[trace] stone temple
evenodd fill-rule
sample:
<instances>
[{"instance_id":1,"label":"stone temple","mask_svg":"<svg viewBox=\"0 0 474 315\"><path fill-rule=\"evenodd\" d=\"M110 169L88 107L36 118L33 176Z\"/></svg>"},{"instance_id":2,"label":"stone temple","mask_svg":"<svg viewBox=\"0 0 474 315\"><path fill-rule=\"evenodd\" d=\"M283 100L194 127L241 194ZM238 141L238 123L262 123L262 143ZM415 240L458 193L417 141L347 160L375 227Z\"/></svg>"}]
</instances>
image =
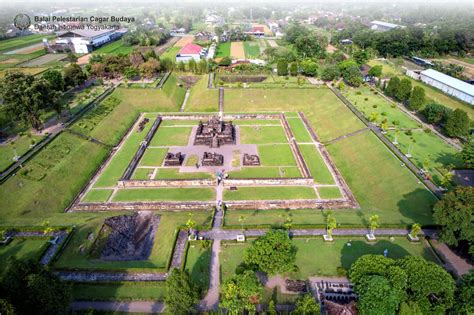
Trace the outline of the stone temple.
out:
<instances>
[{"instance_id":1,"label":"stone temple","mask_svg":"<svg viewBox=\"0 0 474 315\"><path fill-rule=\"evenodd\" d=\"M217 117L213 117L208 121L203 123L201 120L197 129L194 141L194 145L204 145L208 146L212 148L217 148L222 145L229 144L235 144L236 141L235 128L231 122L220 121Z\"/></svg>"}]
</instances>

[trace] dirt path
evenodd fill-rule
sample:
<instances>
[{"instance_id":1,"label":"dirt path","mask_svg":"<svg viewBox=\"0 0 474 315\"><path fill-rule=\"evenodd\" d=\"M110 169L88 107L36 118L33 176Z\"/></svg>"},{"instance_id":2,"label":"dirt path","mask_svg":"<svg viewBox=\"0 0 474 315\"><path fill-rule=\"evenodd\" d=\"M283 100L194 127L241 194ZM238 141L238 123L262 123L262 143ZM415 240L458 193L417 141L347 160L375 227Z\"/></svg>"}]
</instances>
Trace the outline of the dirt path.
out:
<instances>
[{"instance_id":1,"label":"dirt path","mask_svg":"<svg viewBox=\"0 0 474 315\"><path fill-rule=\"evenodd\" d=\"M468 273L474 266L470 264L466 261L460 257L449 248L446 244L442 243L435 239L434 238L431 242L433 246L436 250L442 257L445 262L444 267L448 270L452 271L459 277L460 277Z\"/></svg>"},{"instance_id":2,"label":"dirt path","mask_svg":"<svg viewBox=\"0 0 474 315\"><path fill-rule=\"evenodd\" d=\"M188 44L193 42L194 40L194 36L183 36L173 45L176 47L182 47Z\"/></svg>"},{"instance_id":3,"label":"dirt path","mask_svg":"<svg viewBox=\"0 0 474 315\"><path fill-rule=\"evenodd\" d=\"M244 44L243 42L232 42L231 45L231 57L237 59L245 59L245 55Z\"/></svg>"}]
</instances>

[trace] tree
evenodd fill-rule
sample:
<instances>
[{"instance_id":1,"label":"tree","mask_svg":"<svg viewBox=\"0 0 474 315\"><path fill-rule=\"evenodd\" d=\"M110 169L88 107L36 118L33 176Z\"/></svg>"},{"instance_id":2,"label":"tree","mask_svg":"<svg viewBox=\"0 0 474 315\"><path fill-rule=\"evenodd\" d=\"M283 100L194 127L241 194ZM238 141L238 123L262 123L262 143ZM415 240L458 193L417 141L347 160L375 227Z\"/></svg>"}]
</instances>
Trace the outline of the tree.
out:
<instances>
[{"instance_id":1,"label":"tree","mask_svg":"<svg viewBox=\"0 0 474 315\"><path fill-rule=\"evenodd\" d=\"M4 299L0 299L0 314L5 315L13 315L15 314L15 310L13 306L13 305L6 300Z\"/></svg>"},{"instance_id":2,"label":"tree","mask_svg":"<svg viewBox=\"0 0 474 315\"><path fill-rule=\"evenodd\" d=\"M312 58L319 57L324 54L324 49L322 45L324 43L320 43L321 38L316 38L312 33L307 35L303 35L298 37L294 42L294 46L297 50L298 54L305 58ZM327 47L327 41L326 44Z\"/></svg>"},{"instance_id":3,"label":"tree","mask_svg":"<svg viewBox=\"0 0 474 315\"><path fill-rule=\"evenodd\" d=\"M451 137L460 137L465 136L469 134L470 124L469 118L467 114L464 110L458 108L451 113L448 117L446 122L445 129L446 133Z\"/></svg>"},{"instance_id":4,"label":"tree","mask_svg":"<svg viewBox=\"0 0 474 315\"><path fill-rule=\"evenodd\" d=\"M31 260L28 261L18 260L13 256L9 258L6 270L2 277L0 286L3 298L7 300L15 309L15 313L22 314L64 314L68 308L71 298L71 291L69 285L62 281L56 276L39 263Z\"/></svg>"},{"instance_id":5,"label":"tree","mask_svg":"<svg viewBox=\"0 0 474 315\"><path fill-rule=\"evenodd\" d=\"M396 99L400 101L401 102L407 102L410 97L412 86L410 79L406 78L403 78L400 82L396 91L395 94Z\"/></svg>"},{"instance_id":6,"label":"tree","mask_svg":"<svg viewBox=\"0 0 474 315\"><path fill-rule=\"evenodd\" d=\"M364 64L369 60L369 56L367 51L365 50L357 50L359 51L355 51L352 56L353 58L359 66Z\"/></svg>"},{"instance_id":7,"label":"tree","mask_svg":"<svg viewBox=\"0 0 474 315\"><path fill-rule=\"evenodd\" d=\"M382 74L383 68L383 66L381 65L376 65L378 66L374 66L369 70L368 75L371 75L369 76L380 78Z\"/></svg>"},{"instance_id":8,"label":"tree","mask_svg":"<svg viewBox=\"0 0 474 315\"><path fill-rule=\"evenodd\" d=\"M85 74L80 66L76 64L70 64L70 65L64 68L64 76L65 86L68 88L74 87L79 85L83 83L87 78Z\"/></svg>"},{"instance_id":9,"label":"tree","mask_svg":"<svg viewBox=\"0 0 474 315\"><path fill-rule=\"evenodd\" d=\"M325 81L331 81L336 79L339 78L340 74L339 68L335 65L327 65L322 71L321 75L321 79Z\"/></svg>"},{"instance_id":10,"label":"tree","mask_svg":"<svg viewBox=\"0 0 474 315\"><path fill-rule=\"evenodd\" d=\"M449 245L458 246L460 242L466 243L469 248L470 255L474 255L474 235L472 227L472 218L474 214L474 187L465 187L459 186L452 191L444 195L442 199L436 203L433 209L433 215L435 222L441 226L440 237L441 240Z\"/></svg>"},{"instance_id":11,"label":"tree","mask_svg":"<svg viewBox=\"0 0 474 315\"><path fill-rule=\"evenodd\" d=\"M358 294L358 301L357 306L358 310L361 315L368 314L395 314L400 301L389 280L382 276L372 275L364 278L355 288L355 290Z\"/></svg>"},{"instance_id":12,"label":"tree","mask_svg":"<svg viewBox=\"0 0 474 315\"><path fill-rule=\"evenodd\" d=\"M280 76L284 76L288 75L288 62L286 60L282 59L280 59L277 64L277 74Z\"/></svg>"},{"instance_id":13,"label":"tree","mask_svg":"<svg viewBox=\"0 0 474 315\"><path fill-rule=\"evenodd\" d=\"M453 309L454 314L465 315L474 314L474 270L471 270L469 273L464 275L461 279L460 283L459 283L455 292L455 301Z\"/></svg>"},{"instance_id":14,"label":"tree","mask_svg":"<svg viewBox=\"0 0 474 315\"><path fill-rule=\"evenodd\" d=\"M400 304L399 313L399 315L423 315L417 303L410 301L406 302L404 302Z\"/></svg>"},{"instance_id":15,"label":"tree","mask_svg":"<svg viewBox=\"0 0 474 315\"><path fill-rule=\"evenodd\" d=\"M388 96L395 97L396 94L399 88L400 83L400 79L397 77L391 77L385 90L385 91Z\"/></svg>"},{"instance_id":16,"label":"tree","mask_svg":"<svg viewBox=\"0 0 474 315\"><path fill-rule=\"evenodd\" d=\"M317 76L318 70L318 64L312 60L310 59L304 59L300 64L302 72L304 75L312 77Z\"/></svg>"},{"instance_id":17,"label":"tree","mask_svg":"<svg viewBox=\"0 0 474 315\"><path fill-rule=\"evenodd\" d=\"M320 305L311 294L305 294L301 296L296 300L294 313L303 315L310 314L320 314Z\"/></svg>"},{"instance_id":18,"label":"tree","mask_svg":"<svg viewBox=\"0 0 474 315\"><path fill-rule=\"evenodd\" d=\"M296 62L292 62L290 65L290 74L291 76L295 76L298 75L298 66Z\"/></svg>"},{"instance_id":19,"label":"tree","mask_svg":"<svg viewBox=\"0 0 474 315\"><path fill-rule=\"evenodd\" d=\"M196 288L192 284L189 276L186 271L174 268L168 277L166 281L166 294L164 300L168 312L171 313L181 314L185 314L189 312L193 309L193 305L198 302L199 299Z\"/></svg>"},{"instance_id":20,"label":"tree","mask_svg":"<svg viewBox=\"0 0 474 315\"><path fill-rule=\"evenodd\" d=\"M267 314L270 315L277 315L277 311L276 309L275 302L272 300L271 300L268 305Z\"/></svg>"},{"instance_id":21,"label":"tree","mask_svg":"<svg viewBox=\"0 0 474 315\"><path fill-rule=\"evenodd\" d=\"M355 61L351 59L347 59L339 63L338 66L339 70L343 73L350 68L355 67L358 69L359 66L358 65Z\"/></svg>"},{"instance_id":22,"label":"tree","mask_svg":"<svg viewBox=\"0 0 474 315\"><path fill-rule=\"evenodd\" d=\"M293 245L286 231L282 230L270 230L264 235L255 240L249 248L244 252L244 262L250 266L254 266L258 269L270 275L286 272L294 269L294 263L296 259L296 252L297 248Z\"/></svg>"},{"instance_id":23,"label":"tree","mask_svg":"<svg viewBox=\"0 0 474 315\"><path fill-rule=\"evenodd\" d=\"M231 65L232 61L230 57L226 56L227 57L223 57L219 62L219 66L227 66Z\"/></svg>"},{"instance_id":24,"label":"tree","mask_svg":"<svg viewBox=\"0 0 474 315\"><path fill-rule=\"evenodd\" d=\"M423 111L422 112L423 114L426 118L429 123L434 124L446 122L447 119L452 111L452 110L440 104L435 103L431 103L431 104L426 105Z\"/></svg>"},{"instance_id":25,"label":"tree","mask_svg":"<svg viewBox=\"0 0 474 315\"><path fill-rule=\"evenodd\" d=\"M414 223L411 228L410 235L414 238L418 237L418 236L421 232L422 231L421 226L420 224Z\"/></svg>"},{"instance_id":26,"label":"tree","mask_svg":"<svg viewBox=\"0 0 474 315\"><path fill-rule=\"evenodd\" d=\"M131 67L127 67L124 72L124 74L125 78L131 80L139 76L139 72L137 68Z\"/></svg>"},{"instance_id":27,"label":"tree","mask_svg":"<svg viewBox=\"0 0 474 315\"><path fill-rule=\"evenodd\" d=\"M351 67L343 71L343 77L346 82L350 85L356 87L360 86L363 82L362 74L359 69L359 68L355 66L356 67Z\"/></svg>"},{"instance_id":28,"label":"tree","mask_svg":"<svg viewBox=\"0 0 474 315\"><path fill-rule=\"evenodd\" d=\"M53 109L59 113L62 109L61 104L58 102L59 96L58 92L53 90L48 82L44 78L37 79L33 76L24 74L19 72L7 72L5 76L0 81L0 97L3 101L3 105L6 111L13 116L27 123L37 130L42 127L42 123L40 116L42 110Z\"/></svg>"},{"instance_id":29,"label":"tree","mask_svg":"<svg viewBox=\"0 0 474 315\"><path fill-rule=\"evenodd\" d=\"M373 235L375 232L376 228L378 228L379 224L379 216L377 215L371 215L369 219L370 233Z\"/></svg>"},{"instance_id":30,"label":"tree","mask_svg":"<svg viewBox=\"0 0 474 315\"><path fill-rule=\"evenodd\" d=\"M412 110L417 111L421 109L425 101L425 91L422 87L418 86L415 86L411 94L409 101L409 106Z\"/></svg>"},{"instance_id":31,"label":"tree","mask_svg":"<svg viewBox=\"0 0 474 315\"><path fill-rule=\"evenodd\" d=\"M335 217L334 217L330 214L329 213L326 219L327 233L331 238L333 230L337 227L337 222Z\"/></svg>"},{"instance_id":32,"label":"tree","mask_svg":"<svg viewBox=\"0 0 474 315\"><path fill-rule=\"evenodd\" d=\"M143 77L150 78L151 78L159 72L161 68L160 62L158 60L150 58L149 60L141 64L139 68L141 73Z\"/></svg>"},{"instance_id":33,"label":"tree","mask_svg":"<svg viewBox=\"0 0 474 315\"><path fill-rule=\"evenodd\" d=\"M464 145L460 155L465 167L468 168L474 168L474 137L470 136L468 140Z\"/></svg>"},{"instance_id":34,"label":"tree","mask_svg":"<svg viewBox=\"0 0 474 315\"><path fill-rule=\"evenodd\" d=\"M224 282L222 290L222 298L220 302L220 307L227 309L228 312L232 314L237 314L245 311L252 312L256 312L256 305L259 304L262 296L263 287L253 271L247 270L240 274L234 275L233 277Z\"/></svg>"},{"instance_id":35,"label":"tree","mask_svg":"<svg viewBox=\"0 0 474 315\"><path fill-rule=\"evenodd\" d=\"M46 72L45 72L42 77L46 80L52 89L58 91L62 91L64 90L64 86L65 84L64 79L60 71L54 70L50 70Z\"/></svg>"},{"instance_id":36,"label":"tree","mask_svg":"<svg viewBox=\"0 0 474 315\"><path fill-rule=\"evenodd\" d=\"M67 55L66 60L68 60L68 61L73 63L77 62L78 58L77 57L74 53L70 52Z\"/></svg>"},{"instance_id":37,"label":"tree","mask_svg":"<svg viewBox=\"0 0 474 315\"><path fill-rule=\"evenodd\" d=\"M387 271L390 266L394 264L394 260L390 258L387 258L381 255L374 255L370 254L368 255L364 255L358 258L351 266L349 272L349 278L354 285L360 284L365 276L370 275L378 275L385 276Z\"/></svg>"}]
</instances>

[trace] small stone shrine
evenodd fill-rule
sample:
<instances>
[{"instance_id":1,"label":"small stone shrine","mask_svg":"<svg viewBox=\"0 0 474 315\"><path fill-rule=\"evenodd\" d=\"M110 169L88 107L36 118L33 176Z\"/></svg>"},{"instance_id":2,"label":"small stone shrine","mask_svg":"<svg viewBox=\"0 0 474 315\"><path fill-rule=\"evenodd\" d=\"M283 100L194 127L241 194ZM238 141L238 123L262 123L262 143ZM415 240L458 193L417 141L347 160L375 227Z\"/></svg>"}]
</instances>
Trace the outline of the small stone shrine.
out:
<instances>
[{"instance_id":1,"label":"small stone shrine","mask_svg":"<svg viewBox=\"0 0 474 315\"><path fill-rule=\"evenodd\" d=\"M216 153L204 152L202 160L202 166L222 166L224 162L224 158L223 155Z\"/></svg>"},{"instance_id":2,"label":"small stone shrine","mask_svg":"<svg viewBox=\"0 0 474 315\"><path fill-rule=\"evenodd\" d=\"M244 154L243 159L243 165L246 166L260 166L260 160L258 155L254 155Z\"/></svg>"},{"instance_id":3,"label":"small stone shrine","mask_svg":"<svg viewBox=\"0 0 474 315\"><path fill-rule=\"evenodd\" d=\"M165 157L164 164L164 166L181 166L184 160L184 156L180 153L182 152L174 153L170 153L168 152Z\"/></svg>"},{"instance_id":4,"label":"small stone shrine","mask_svg":"<svg viewBox=\"0 0 474 315\"><path fill-rule=\"evenodd\" d=\"M194 145L204 145L208 146L212 148L217 148L222 145L229 144L235 144L235 128L231 122L225 122L220 120L216 117L212 117L209 121L205 122L200 121L195 134Z\"/></svg>"},{"instance_id":5,"label":"small stone shrine","mask_svg":"<svg viewBox=\"0 0 474 315\"><path fill-rule=\"evenodd\" d=\"M145 126L149 121L149 119L148 118L144 118L139 124L137 132L142 132L144 130Z\"/></svg>"}]
</instances>

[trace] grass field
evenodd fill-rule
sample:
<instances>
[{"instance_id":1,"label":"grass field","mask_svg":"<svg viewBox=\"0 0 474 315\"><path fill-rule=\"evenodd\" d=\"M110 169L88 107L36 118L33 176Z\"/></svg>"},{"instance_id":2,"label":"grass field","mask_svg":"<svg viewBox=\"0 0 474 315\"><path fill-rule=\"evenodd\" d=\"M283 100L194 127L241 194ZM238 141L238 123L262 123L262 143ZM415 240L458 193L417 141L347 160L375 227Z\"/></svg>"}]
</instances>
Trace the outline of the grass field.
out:
<instances>
[{"instance_id":1,"label":"grass field","mask_svg":"<svg viewBox=\"0 0 474 315\"><path fill-rule=\"evenodd\" d=\"M190 135L192 127L163 127L158 129L157 133L154 136L150 142L150 146L183 146L187 145Z\"/></svg>"},{"instance_id":2,"label":"grass field","mask_svg":"<svg viewBox=\"0 0 474 315\"><path fill-rule=\"evenodd\" d=\"M297 166L296 161L291 150L290 146L287 144L272 144L270 145L259 145L258 148L262 166Z\"/></svg>"},{"instance_id":3,"label":"grass field","mask_svg":"<svg viewBox=\"0 0 474 315\"><path fill-rule=\"evenodd\" d=\"M178 53L180 49L180 47L174 46L170 47L164 52L164 53L160 55L160 59L166 59L164 58L174 61L176 60L176 56Z\"/></svg>"},{"instance_id":4,"label":"grass field","mask_svg":"<svg viewBox=\"0 0 474 315\"><path fill-rule=\"evenodd\" d=\"M167 148L147 148L142 158L139 163L140 166L161 166L161 165L168 150Z\"/></svg>"},{"instance_id":5,"label":"grass field","mask_svg":"<svg viewBox=\"0 0 474 315\"><path fill-rule=\"evenodd\" d=\"M113 190L109 189L92 189L84 196L83 201L86 202L106 202L112 194Z\"/></svg>"},{"instance_id":6,"label":"grass field","mask_svg":"<svg viewBox=\"0 0 474 315\"><path fill-rule=\"evenodd\" d=\"M48 237L32 237L30 238L14 237L10 243L6 245L0 245L0 273L7 266L8 258L14 256L18 259L25 260L39 260L44 251L46 250L50 243L47 243Z\"/></svg>"},{"instance_id":7,"label":"grass field","mask_svg":"<svg viewBox=\"0 0 474 315\"><path fill-rule=\"evenodd\" d=\"M241 170L229 172L229 176L232 178L297 178L302 176L297 166L291 167L278 167L280 166L273 167L269 167L261 166L259 167L242 167Z\"/></svg>"},{"instance_id":8,"label":"grass field","mask_svg":"<svg viewBox=\"0 0 474 315\"><path fill-rule=\"evenodd\" d=\"M119 190L113 198L113 201L119 202L132 201L207 201L215 199L215 190L208 188L137 188L135 189L127 189Z\"/></svg>"},{"instance_id":9,"label":"grass field","mask_svg":"<svg viewBox=\"0 0 474 315\"><path fill-rule=\"evenodd\" d=\"M300 151L306 163L315 182L321 184L335 184L334 179L331 174L326 165L315 145L299 145Z\"/></svg>"},{"instance_id":10,"label":"grass field","mask_svg":"<svg viewBox=\"0 0 474 315\"><path fill-rule=\"evenodd\" d=\"M78 301L82 300L89 301L114 301L118 300L122 301L137 300L149 300L162 301L166 293L166 287L165 282L148 282L127 282L105 283L72 283L72 295L73 299Z\"/></svg>"},{"instance_id":11,"label":"grass field","mask_svg":"<svg viewBox=\"0 0 474 315\"><path fill-rule=\"evenodd\" d=\"M127 55L131 53L134 49L134 47L132 46L125 46L122 40L118 40L113 42L112 42L105 45L94 51L93 54L99 54L116 55L123 54Z\"/></svg>"},{"instance_id":12,"label":"grass field","mask_svg":"<svg viewBox=\"0 0 474 315\"><path fill-rule=\"evenodd\" d=\"M73 236L69 244L64 250L54 265L55 268L66 269L116 270L145 271L166 271L167 264L173 249L175 237L176 237L175 231L179 226L183 226L189 218L189 213L185 212L156 212L160 217L160 221L151 253L148 260L138 261L105 261L91 258L90 253L94 240L89 240L88 237L92 232L93 238L97 237L103 221L101 218L96 218L79 227ZM211 219L211 211L194 212L192 218L196 222L200 229L208 227Z\"/></svg>"},{"instance_id":13,"label":"grass field","mask_svg":"<svg viewBox=\"0 0 474 315\"><path fill-rule=\"evenodd\" d=\"M217 58L230 57L231 43L232 42L226 42L222 43L219 43L219 46L218 44L216 52L215 57Z\"/></svg>"},{"instance_id":14,"label":"grass field","mask_svg":"<svg viewBox=\"0 0 474 315\"><path fill-rule=\"evenodd\" d=\"M185 109L186 112L218 112L218 93L219 93L217 89L207 89L208 80L208 76L205 75L200 77L199 81L190 89L190 93Z\"/></svg>"},{"instance_id":15,"label":"grass field","mask_svg":"<svg viewBox=\"0 0 474 315\"><path fill-rule=\"evenodd\" d=\"M197 241L195 242L190 242L189 247L187 251L186 260L184 268L189 274L194 285L198 287L202 297L206 293L209 286L211 250L210 248L202 248L201 243Z\"/></svg>"},{"instance_id":16,"label":"grass field","mask_svg":"<svg viewBox=\"0 0 474 315\"><path fill-rule=\"evenodd\" d=\"M28 68L24 67L26 68L10 68L6 70L0 72L0 78L4 77L8 71L15 72L19 72L30 75L37 75L46 71L49 68L39 67Z\"/></svg>"},{"instance_id":17,"label":"grass field","mask_svg":"<svg viewBox=\"0 0 474 315\"><path fill-rule=\"evenodd\" d=\"M40 43L41 42L43 38L51 39L51 38L55 37L55 35L33 34L34 35L29 35L20 37L16 37L11 39L3 40L0 41L0 53L2 53L28 46L36 43Z\"/></svg>"},{"instance_id":18,"label":"grass field","mask_svg":"<svg viewBox=\"0 0 474 315\"><path fill-rule=\"evenodd\" d=\"M287 120L291 130L297 142L312 142L312 139L308 131L300 118L288 118Z\"/></svg>"},{"instance_id":19,"label":"grass field","mask_svg":"<svg viewBox=\"0 0 474 315\"><path fill-rule=\"evenodd\" d=\"M320 238L294 238L293 243L297 248L296 260L295 264L299 267L298 271L287 274L290 278L297 279L306 279L311 276L338 276L337 268L341 267L348 271L351 264L359 257L366 254L383 254L384 249L388 249L388 257L396 259L409 255L416 256L420 256L431 261L437 261L430 250L423 242L417 243L411 243L405 238L396 238L392 241L387 238L381 237L377 237L378 241L374 243L368 243L362 238L357 237L347 238L340 238L336 237L334 242L326 243ZM235 273L236 268L243 260L244 250L250 246L251 240L244 244L223 246L221 249L220 258L222 277L224 281ZM352 246L346 246L350 242Z\"/></svg>"},{"instance_id":20,"label":"grass field","mask_svg":"<svg viewBox=\"0 0 474 315\"><path fill-rule=\"evenodd\" d=\"M253 41L245 41L244 44L245 57L248 59L255 59L259 57L260 55L260 47L258 43Z\"/></svg>"},{"instance_id":21,"label":"grass field","mask_svg":"<svg viewBox=\"0 0 474 315\"><path fill-rule=\"evenodd\" d=\"M0 171L6 169L10 164L14 163L14 159L15 155L20 156L24 154L29 151L31 147L39 142L44 137L31 134L27 134L19 136L12 142L6 144L0 145Z\"/></svg>"},{"instance_id":22,"label":"grass field","mask_svg":"<svg viewBox=\"0 0 474 315\"><path fill-rule=\"evenodd\" d=\"M224 199L227 200L281 200L304 199L316 199L316 195L314 189L311 187L304 187L287 186L283 187L239 187L238 190L224 190Z\"/></svg>"},{"instance_id":23,"label":"grass field","mask_svg":"<svg viewBox=\"0 0 474 315\"><path fill-rule=\"evenodd\" d=\"M239 127L241 139L241 143L246 144L261 144L288 143L283 127L281 126L241 126Z\"/></svg>"}]
</instances>

